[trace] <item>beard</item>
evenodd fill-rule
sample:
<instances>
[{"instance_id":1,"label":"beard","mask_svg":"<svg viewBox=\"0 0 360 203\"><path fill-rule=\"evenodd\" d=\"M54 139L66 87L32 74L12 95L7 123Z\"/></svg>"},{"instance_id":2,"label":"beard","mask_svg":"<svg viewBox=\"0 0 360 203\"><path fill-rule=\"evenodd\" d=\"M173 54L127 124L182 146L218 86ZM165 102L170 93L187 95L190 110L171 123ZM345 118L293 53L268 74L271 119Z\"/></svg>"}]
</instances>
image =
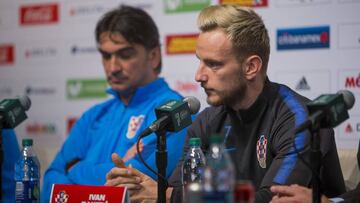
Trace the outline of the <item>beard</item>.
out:
<instances>
[{"instance_id":1,"label":"beard","mask_svg":"<svg viewBox=\"0 0 360 203\"><path fill-rule=\"evenodd\" d=\"M212 90L208 93L207 102L209 105L216 106L225 105L231 107L236 106L234 105L240 103L243 101L247 91L247 86L244 77L239 73L236 77L231 80L226 82L225 87L223 90Z\"/></svg>"}]
</instances>

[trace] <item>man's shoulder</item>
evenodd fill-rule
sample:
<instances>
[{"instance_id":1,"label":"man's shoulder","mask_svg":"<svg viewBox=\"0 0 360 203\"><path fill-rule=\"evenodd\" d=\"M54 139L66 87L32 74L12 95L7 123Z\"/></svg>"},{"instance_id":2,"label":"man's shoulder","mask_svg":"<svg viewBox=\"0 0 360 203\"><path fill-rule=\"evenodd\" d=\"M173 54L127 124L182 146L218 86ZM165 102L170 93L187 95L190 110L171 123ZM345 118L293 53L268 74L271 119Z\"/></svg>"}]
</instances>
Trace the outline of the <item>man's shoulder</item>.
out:
<instances>
[{"instance_id":1,"label":"man's shoulder","mask_svg":"<svg viewBox=\"0 0 360 203\"><path fill-rule=\"evenodd\" d=\"M215 119L218 118L221 113L222 112L223 112L225 107L222 105L220 106L213 106L207 107L199 113L197 119L202 120L206 119L204 120L210 121Z\"/></svg>"},{"instance_id":2,"label":"man's shoulder","mask_svg":"<svg viewBox=\"0 0 360 203\"><path fill-rule=\"evenodd\" d=\"M110 108L116 104L117 103L116 98L112 98L108 99L104 101L97 103L88 108L84 113L85 114L96 114Z\"/></svg>"}]
</instances>

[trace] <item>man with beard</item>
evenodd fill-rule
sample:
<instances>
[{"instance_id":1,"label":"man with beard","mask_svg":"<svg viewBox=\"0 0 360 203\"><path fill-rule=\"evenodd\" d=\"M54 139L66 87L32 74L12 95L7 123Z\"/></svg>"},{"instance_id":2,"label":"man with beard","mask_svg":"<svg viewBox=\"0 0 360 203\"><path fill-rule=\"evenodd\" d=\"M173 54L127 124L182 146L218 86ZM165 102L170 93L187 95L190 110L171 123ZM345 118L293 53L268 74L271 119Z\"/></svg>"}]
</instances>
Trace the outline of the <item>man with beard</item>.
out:
<instances>
[{"instance_id":1,"label":"man with beard","mask_svg":"<svg viewBox=\"0 0 360 203\"><path fill-rule=\"evenodd\" d=\"M199 65L194 79L201 84L207 95L207 102L213 106L203 110L188 130L187 140L192 137L201 137L202 150L206 153L209 147L209 137L213 134L221 134L224 138L224 143L234 163L237 180L251 180L256 188L255 202L269 202L273 195L269 188L275 184L297 184L309 186L311 181L311 171L302 160L309 162L309 132L295 133L295 128L305 121L307 117L307 110L305 105L308 100L284 85L271 82L266 75L270 51L269 35L262 20L253 10L234 5L218 5L208 7L201 11L198 18L198 26L201 31L198 37L196 48L196 55L199 60ZM339 162L332 130L324 128L321 132L322 154L322 171L320 175L322 191L329 196L340 195L345 189L343 178ZM146 199L150 197L156 198L156 182L135 170L115 168L107 174L107 185L121 185L125 183L135 189L139 185L147 185L149 189L145 191L133 192L132 199ZM181 174L182 161L180 161L170 180L170 186L167 191L167 198L175 202L182 202ZM138 176L142 179L141 183L134 182L128 183L130 179ZM130 175L123 175L127 170ZM188 149L186 145L184 155ZM298 153L302 156L301 160Z\"/></svg>"},{"instance_id":2,"label":"man with beard","mask_svg":"<svg viewBox=\"0 0 360 203\"><path fill-rule=\"evenodd\" d=\"M170 88L163 78L158 78L161 71L161 55L158 29L150 16L143 10L127 6L122 6L106 13L98 22L95 31L95 36L99 52L101 53L103 65L110 88L106 91L114 97L100 104L96 105L84 113L82 117L77 121L59 152L47 170L44 177L41 201L48 203L52 184L58 183L65 184L75 184L104 185L106 173L114 166L111 159L112 152L120 155L124 162L156 180L156 175L146 168L136 155L135 144L140 133L147 127L156 120L155 108L170 100L182 100L181 96ZM184 129L178 133L167 133L167 144L172 147L168 150L167 177L170 176L181 156L186 133ZM157 139L155 133L141 140L140 148L143 158L150 167L156 168L155 160L156 144Z\"/></svg>"}]
</instances>

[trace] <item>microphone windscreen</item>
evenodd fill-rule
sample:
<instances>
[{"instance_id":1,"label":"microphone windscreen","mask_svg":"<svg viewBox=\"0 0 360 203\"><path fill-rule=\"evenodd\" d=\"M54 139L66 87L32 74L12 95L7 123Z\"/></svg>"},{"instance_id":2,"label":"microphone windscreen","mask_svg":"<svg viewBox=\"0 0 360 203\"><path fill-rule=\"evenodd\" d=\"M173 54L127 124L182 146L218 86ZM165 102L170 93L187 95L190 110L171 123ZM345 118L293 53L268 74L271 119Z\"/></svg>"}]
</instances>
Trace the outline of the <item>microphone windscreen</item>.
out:
<instances>
[{"instance_id":1,"label":"microphone windscreen","mask_svg":"<svg viewBox=\"0 0 360 203\"><path fill-rule=\"evenodd\" d=\"M191 114L195 114L199 111L200 107L200 102L196 97L190 96L188 96L183 99L184 102L187 102L188 105L191 112Z\"/></svg>"},{"instance_id":2,"label":"microphone windscreen","mask_svg":"<svg viewBox=\"0 0 360 203\"><path fill-rule=\"evenodd\" d=\"M343 95L344 101L347 108L347 109L351 109L353 106L355 102L355 98L352 92L348 90L341 90L336 93Z\"/></svg>"},{"instance_id":3,"label":"microphone windscreen","mask_svg":"<svg viewBox=\"0 0 360 203\"><path fill-rule=\"evenodd\" d=\"M21 105L25 110L26 111L30 108L31 104L31 100L30 99L27 95L24 95L18 98L21 104Z\"/></svg>"}]
</instances>

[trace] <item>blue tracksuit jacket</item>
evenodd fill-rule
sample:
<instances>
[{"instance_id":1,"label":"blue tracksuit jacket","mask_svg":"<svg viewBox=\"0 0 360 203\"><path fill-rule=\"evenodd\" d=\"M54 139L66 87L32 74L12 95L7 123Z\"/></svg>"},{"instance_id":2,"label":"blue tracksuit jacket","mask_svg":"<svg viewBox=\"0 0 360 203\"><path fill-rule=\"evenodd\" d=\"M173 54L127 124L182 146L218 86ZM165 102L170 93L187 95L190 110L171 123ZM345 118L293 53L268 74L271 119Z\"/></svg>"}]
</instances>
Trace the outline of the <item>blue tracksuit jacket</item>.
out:
<instances>
[{"instance_id":1,"label":"blue tracksuit jacket","mask_svg":"<svg viewBox=\"0 0 360 203\"><path fill-rule=\"evenodd\" d=\"M111 89L107 91L115 97L103 103L97 105L86 111L73 127L69 135L53 161L45 173L41 198L41 202L48 202L50 195L52 184L56 183L67 184L76 184L103 185L106 180L106 174L114 165L111 160L111 154L115 152L123 157L126 153L136 142L139 134L156 119L154 108L172 99L179 100L183 99L178 93L170 89L164 79L160 78L144 87L138 88L136 92L127 106L119 98L118 93ZM176 164L181 156L186 132L185 129L177 133L167 133L167 140L168 159L167 172L167 177L169 177L176 166ZM143 158L152 168L156 170L156 135L153 134L144 138L143 142L145 146L142 152ZM132 164L133 167L156 180L158 178L142 164L136 156L125 163L127 165ZM81 159L67 173L66 169L66 164L75 159Z\"/></svg>"}]
</instances>

